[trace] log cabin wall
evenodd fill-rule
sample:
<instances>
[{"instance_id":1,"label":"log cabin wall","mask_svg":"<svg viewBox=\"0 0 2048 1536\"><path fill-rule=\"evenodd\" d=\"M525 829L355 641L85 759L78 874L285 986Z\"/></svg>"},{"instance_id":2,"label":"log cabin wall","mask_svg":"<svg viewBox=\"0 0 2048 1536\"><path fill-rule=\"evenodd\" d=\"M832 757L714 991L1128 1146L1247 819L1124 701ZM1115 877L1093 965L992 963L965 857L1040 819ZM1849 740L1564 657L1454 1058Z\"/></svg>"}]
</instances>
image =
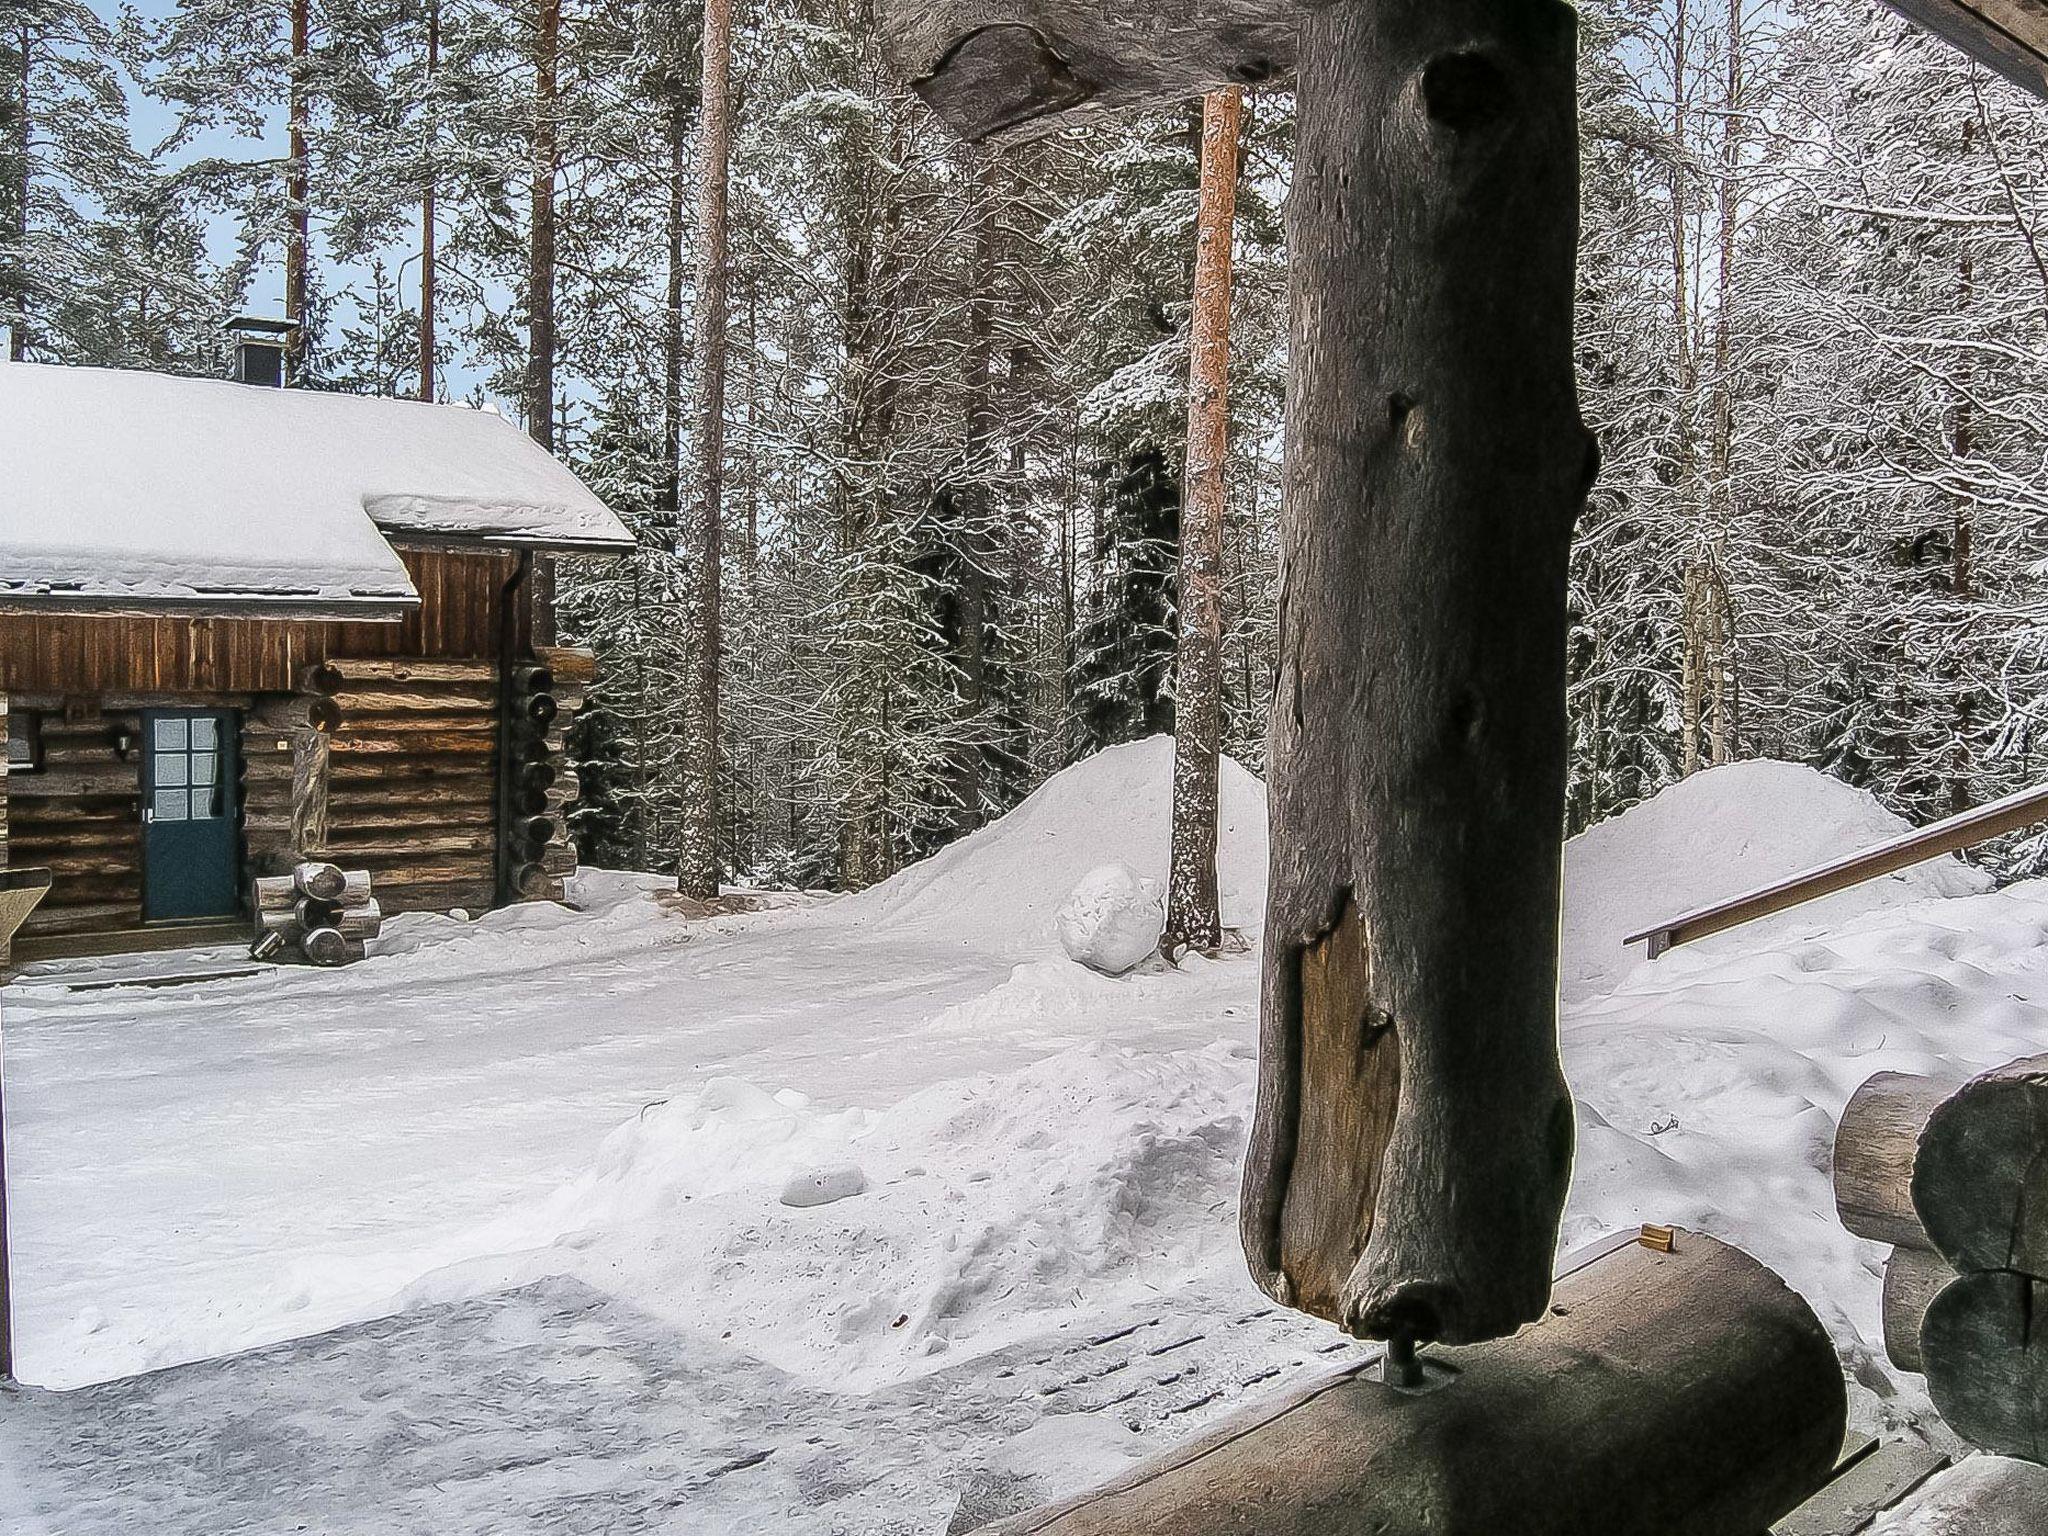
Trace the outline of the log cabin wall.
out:
<instances>
[{"instance_id":1,"label":"log cabin wall","mask_svg":"<svg viewBox=\"0 0 2048 1536\"><path fill-rule=\"evenodd\" d=\"M139 920L141 898L140 717L138 710L74 701L67 710L61 700L29 694L10 695L12 710L33 715L39 746L37 771L9 774L7 784L8 861L13 865L49 867L53 878L51 892L20 931L23 937L129 928Z\"/></svg>"},{"instance_id":2,"label":"log cabin wall","mask_svg":"<svg viewBox=\"0 0 2048 1536\"><path fill-rule=\"evenodd\" d=\"M403 551L423 606L399 624L320 624L243 621L6 616L0 619L0 684L42 744L37 771L0 779L0 862L49 865L54 888L23 932L27 938L131 930L142 922L141 709L215 707L241 712L242 882L311 856L370 871L384 911L486 909L496 898L496 787L502 589L517 566L513 555ZM588 652L550 651L565 669L563 712L548 740L558 769L548 808L560 829L543 862L554 882L542 895L558 898L576 863L565 825L576 782L561 759L563 733L595 664ZM515 653L527 652L532 617L522 602L512 621Z\"/></svg>"},{"instance_id":3,"label":"log cabin wall","mask_svg":"<svg viewBox=\"0 0 2048 1536\"><path fill-rule=\"evenodd\" d=\"M335 657L311 671L306 702L328 706L331 732L295 725L256 743L269 749L262 772L284 791L266 796L265 836L283 835L283 853L265 873L286 873L297 856L368 871L384 912L489 908L496 896L496 779L499 691L496 661Z\"/></svg>"}]
</instances>

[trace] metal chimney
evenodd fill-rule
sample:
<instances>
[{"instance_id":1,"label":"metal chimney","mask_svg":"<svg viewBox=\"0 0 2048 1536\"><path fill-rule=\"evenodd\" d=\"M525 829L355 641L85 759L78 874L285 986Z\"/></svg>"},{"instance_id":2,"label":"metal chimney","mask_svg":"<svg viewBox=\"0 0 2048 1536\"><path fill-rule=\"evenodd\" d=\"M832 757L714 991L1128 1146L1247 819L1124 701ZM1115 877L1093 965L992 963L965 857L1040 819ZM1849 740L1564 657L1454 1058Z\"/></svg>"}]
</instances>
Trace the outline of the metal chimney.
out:
<instances>
[{"instance_id":1,"label":"metal chimney","mask_svg":"<svg viewBox=\"0 0 2048 1536\"><path fill-rule=\"evenodd\" d=\"M246 384L277 388L285 384L285 350L294 327L290 321L243 315L229 322L225 328L232 341L231 379Z\"/></svg>"}]
</instances>

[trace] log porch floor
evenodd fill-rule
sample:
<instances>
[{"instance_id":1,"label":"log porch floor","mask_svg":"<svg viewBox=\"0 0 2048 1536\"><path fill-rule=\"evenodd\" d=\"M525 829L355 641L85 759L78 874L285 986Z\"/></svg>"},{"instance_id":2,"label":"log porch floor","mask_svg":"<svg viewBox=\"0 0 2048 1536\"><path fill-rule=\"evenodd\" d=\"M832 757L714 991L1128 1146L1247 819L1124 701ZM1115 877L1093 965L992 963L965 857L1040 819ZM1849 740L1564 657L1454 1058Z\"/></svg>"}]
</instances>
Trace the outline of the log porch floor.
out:
<instances>
[{"instance_id":1,"label":"log porch floor","mask_svg":"<svg viewBox=\"0 0 2048 1536\"><path fill-rule=\"evenodd\" d=\"M575 1280L554 1279L488 1298L436 1305L264 1349L65 1392L0 1387L0 1527L23 1536L110 1536L147 1529L162 1536L302 1531L341 1536L393 1533L824 1531L860 1536L899 1532L905 1492L930 1512L917 1531L960 1530L1038 1503L1046 1491L978 1464L975 1447L1053 1413L1097 1416L1105 1432L1157 1449L1272 1388L1355 1363L1365 1350L1278 1309L1249 1306L1224 1330L1178 1323L1173 1297L1048 1336L862 1397L825 1393L673 1329ZM732 1371L749 1373L748 1391L730 1390Z\"/></svg>"}]
</instances>

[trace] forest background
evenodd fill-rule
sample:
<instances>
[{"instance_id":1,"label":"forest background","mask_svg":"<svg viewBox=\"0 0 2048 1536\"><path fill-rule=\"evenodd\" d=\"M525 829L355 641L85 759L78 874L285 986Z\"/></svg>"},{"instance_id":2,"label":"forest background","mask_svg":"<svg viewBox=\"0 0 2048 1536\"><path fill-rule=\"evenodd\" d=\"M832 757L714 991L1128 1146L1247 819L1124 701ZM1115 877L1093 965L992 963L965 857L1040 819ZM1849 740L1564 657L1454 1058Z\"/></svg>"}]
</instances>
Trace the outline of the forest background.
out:
<instances>
[{"instance_id":1,"label":"forest background","mask_svg":"<svg viewBox=\"0 0 2048 1536\"><path fill-rule=\"evenodd\" d=\"M1572 559L1570 822L1575 832L1703 766L1755 755L1812 763L1925 821L2037 781L2048 709L2048 253L2048 117L2036 103L1867 0L1590 0L1582 6L1584 195L1577 345L1584 407L1605 459ZM803 886L862 886L1000 814L1053 771L1107 744L1171 729L1200 109L1080 124L999 155L961 148L883 69L870 0L737 0L734 29L718 843L728 873ZM635 556L560 567L561 638L595 646L605 671L574 739L585 797L576 830L588 861L672 870L701 767L690 747L704 584L693 494L700 14L691 5L595 0L156 0L135 9L79 0L0 0L0 327L11 359L224 375L226 319L280 307L304 322L297 386L461 401L512 416L560 454L636 531ZM1222 746L1257 771L1275 657L1291 100L1263 91L1246 101L1237 190L1223 584ZM1996 854L2008 874L2036 870L2043 847L2021 840Z\"/></svg>"}]
</instances>

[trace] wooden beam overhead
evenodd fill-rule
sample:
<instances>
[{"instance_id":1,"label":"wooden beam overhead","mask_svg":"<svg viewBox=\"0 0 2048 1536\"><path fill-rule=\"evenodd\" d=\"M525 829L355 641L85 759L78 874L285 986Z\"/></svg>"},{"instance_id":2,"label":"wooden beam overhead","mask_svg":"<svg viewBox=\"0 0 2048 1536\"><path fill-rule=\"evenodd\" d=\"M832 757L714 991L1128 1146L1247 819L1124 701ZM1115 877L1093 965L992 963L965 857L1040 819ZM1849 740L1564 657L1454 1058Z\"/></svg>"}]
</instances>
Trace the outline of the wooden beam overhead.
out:
<instances>
[{"instance_id":1,"label":"wooden beam overhead","mask_svg":"<svg viewBox=\"0 0 2048 1536\"><path fill-rule=\"evenodd\" d=\"M1970 57L2038 97L2048 100L2048 0L1883 0L1891 9L1948 41Z\"/></svg>"}]
</instances>

